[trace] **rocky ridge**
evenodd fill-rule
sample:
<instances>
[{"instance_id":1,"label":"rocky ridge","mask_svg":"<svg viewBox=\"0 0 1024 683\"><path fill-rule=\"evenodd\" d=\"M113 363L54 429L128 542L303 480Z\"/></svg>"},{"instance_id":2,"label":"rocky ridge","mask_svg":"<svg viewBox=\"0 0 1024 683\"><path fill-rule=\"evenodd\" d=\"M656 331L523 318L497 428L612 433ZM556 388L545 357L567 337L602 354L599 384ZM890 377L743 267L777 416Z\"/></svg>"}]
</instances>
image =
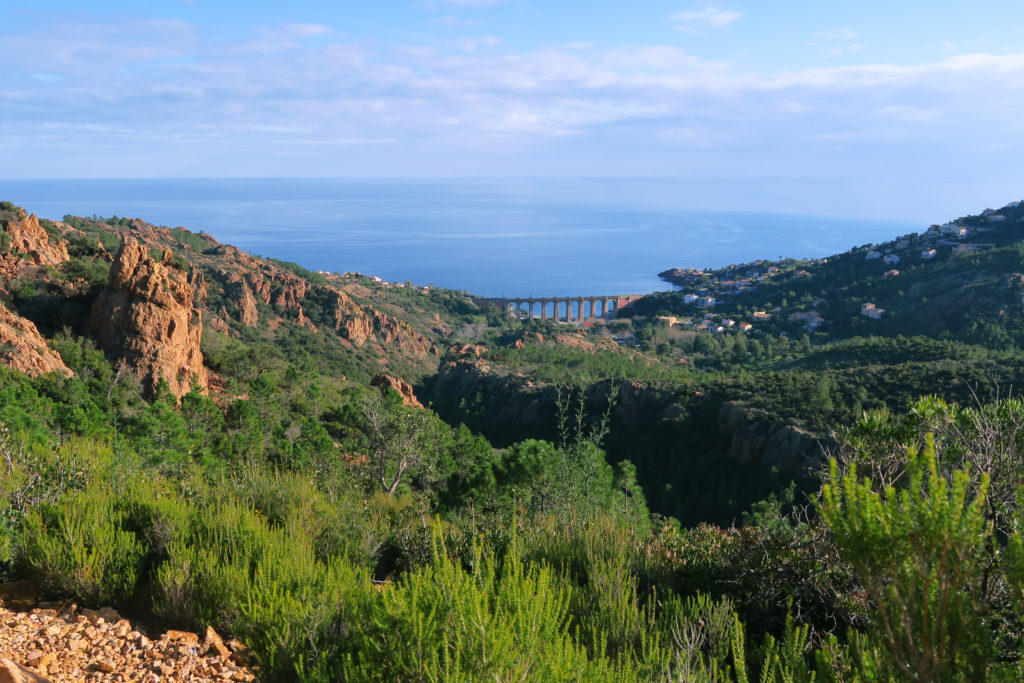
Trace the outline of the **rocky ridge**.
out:
<instances>
[{"instance_id":1,"label":"rocky ridge","mask_svg":"<svg viewBox=\"0 0 1024 683\"><path fill-rule=\"evenodd\" d=\"M343 340L358 348L368 344L379 344L386 352L395 352L422 359L434 354L432 342L400 318L366 304L357 302L341 285L323 280L314 283L271 260L257 258L233 246L219 243L208 235L201 233L197 236L207 243L204 249L196 249L188 243L182 245L181 255L204 272L205 276L196 294L196 305L203 310L204 317L212 328L231 335L232 324L253 328L262 322L274 329L287 320L313 332L332 330ZM177 232L132 220L132 233L150 248L165 248L176 241L175 234L193 234L180 228ZM310 305L318 310L314 316L306 310Z\"/></svg>"}]
</instances>

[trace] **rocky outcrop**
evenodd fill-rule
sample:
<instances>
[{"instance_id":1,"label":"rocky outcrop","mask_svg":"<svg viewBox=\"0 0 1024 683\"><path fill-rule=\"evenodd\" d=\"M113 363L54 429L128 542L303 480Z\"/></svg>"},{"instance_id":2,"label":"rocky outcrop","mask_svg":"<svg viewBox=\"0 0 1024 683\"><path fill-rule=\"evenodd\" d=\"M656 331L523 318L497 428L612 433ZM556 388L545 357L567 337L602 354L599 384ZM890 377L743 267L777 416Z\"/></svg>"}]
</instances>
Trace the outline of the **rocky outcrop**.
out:
<instances>
[{"instance_id":1,"label":"rocky outcrop","mask_svg":"<svg viewBox=\"0 0 1024 683\"><path fill-rule=\"evenodd\" d=\"M200 349L202 330L201 317L194 304L196 282L172 263L170 250L166 251L161 262L148 257L145 247L132 237L124 239L112 265L107 288L100 295L92 307L90 323L104 351L113 358L124 361L142 382L144 390L152 392L161 378L167 381L172 393L179 397L187 393L195 381L204 391L209 384Z\"/></svg>"},{"instance_id":2,"label":"rocky outcrop","mask_svg":"<svg viewBox=\"0 0 1024 683\"><path fill-rule=\"evenodd\" d=\"M767 419L755 411L733 402L724 402L719 410L718 418L722 432L728 438L728 452L730 457L741 463L755 461L784 470L812 468L820 464L823 443L821 439L805 429L796 420L776 421Z\"/></svg>"},{"instance_id":3,"label":"rocky outcrop","mask_svg":"<svg viewBox=\"0 0 1024 683\"><path fill-rule=\"evenodd\" d=\"M241 295L238 301L239 311L239 321L248 327L254 326L258 323L259 315L256 299L250 289L243 283L241 287L242 291Z\"/></svg>"},{"instance_id":4,"label":"rocky outcrop","mask_svg":"<svg viewBox=\"0 0 1024 683\"><path fill-rule=\"evenodd\" d=\"M3 230L6 234L8 245L7 252L29 256L35 265L45 265L56 266L70 259L66 244L63 240L51 242L48 234L41 226L36 215L32 214L19 221L9 221Z\"/></svg>"},{"instance_id":5,"label":"rocky outcrop","mask_svg":"<svg viewBox=\"0 0 1024 683\"><path fill-rule=\"evenodd\" d=\"M426 337L415 331L406 323L370 307L361 307L342 291L332 288L335 329L338 334L356 346L361 346L373 338L402 351L417 355L426 355L431 353L433 345Z\"/></svg>"},{"instance_id":6,"label":"rocky outcrop","mask_svg":"<svg viewBox=\"0 0 1024 683\"><path fill-rule=\"evenodd\" d=\"M486 346L473 344L455 344L450 349L450 353L457 357L467 357L471 356L476 358L480 358L487 354L488 350Z\"/></svg>"},{"instance_id":7,"label":"rocky outcrop","mask_svg":"<svg viewBox=\"0 0 1024 683\"><path fill-rule=\"evenodd\" d=\"M66 377L72 376L72 372L64 363L58 353L48 347L34 323L13 313L0 304L0 361L9 367L31 376L37 376L52 372L56 372Z\"/></svg>"},{"instance_id":8,"label":"rocky outcrop","mask_svg":"<svg viewBox=\"0 0 1024 683\"><path fill-rule=\"evenodd\" d=\"M415 395L412 387L405 381L387 374L382 373L377 375L371 380L370 385L379 388L382 392L386 392L389 388L394 389L402 396L404 406L419 408L423 407Z\"/></svg>"}]
</instances>

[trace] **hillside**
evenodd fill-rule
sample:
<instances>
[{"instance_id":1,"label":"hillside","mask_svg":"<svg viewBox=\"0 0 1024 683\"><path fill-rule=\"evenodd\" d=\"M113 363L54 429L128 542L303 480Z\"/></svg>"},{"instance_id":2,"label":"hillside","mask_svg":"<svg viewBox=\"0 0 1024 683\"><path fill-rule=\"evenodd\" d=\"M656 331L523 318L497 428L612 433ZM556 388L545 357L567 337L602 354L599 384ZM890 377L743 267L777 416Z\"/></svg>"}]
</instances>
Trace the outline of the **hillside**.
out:
<instances>
[{"instance_id":1,"label":"hillside","mask_svg":"<svg viewBox=\"0 0 1024 683\"><path fill-rule=\"evenodd\" d=\"M940 237L903 238L813 263L765 262L731 270L698 275L705 308L682 292L650 296L587 328L517 318L475 305L465 293L400 286L357 274L322 273L242 252L209 236L111 216L45 221L3 201L0 223L0 608L14 578L49 605L6 621L38 623L43 635L4 648L4 668L29 673L73 671L96 677L117 664L102 622L83 616L108 605L150 633L180 634L153 641L140 634L119 648L132 663L278 681L505 680L736 680L866 680L898 678L912 668L922 679L1014 680L1020 664L1024 543L1020 536L1024 402L1006 396L1024 366L1017 335L1021 304L1013 282L1016 214L1009 210L957 222L988 226L988 250L930 258L908 270L907 292L887 295L872 252L915 238L937 245ZM229 653L185 646L214 631L234 645ZM970 298L970 307L933 303L934 291ZM886 314L858 315L868 296ZM232 670L243 651L246 671Z\"/></svg>"},{"instance_id":2,"label":"hillside","mask_svg":"<svg viewBox=\"0 0 1024 683\"><path fill-rule=\"evenodd\" d=\"M767 331L795 333L804 331L827 334L831 339L870 335L899 336L923 335L939 339L954 339L997 349L1020 347L1024 337L1024 203L1014 202L1000 209L960 218L879 244L867 244L827 258L804 261L760 261L707 272L675 269L660 274L684 291L660 294L641 303L638 314L693 315L706 310ZM716 300L712 307L703 310L698 297L709 297ZM764 311L771 319L754 317L754 311Z\"/></svg>"}]
</instances>

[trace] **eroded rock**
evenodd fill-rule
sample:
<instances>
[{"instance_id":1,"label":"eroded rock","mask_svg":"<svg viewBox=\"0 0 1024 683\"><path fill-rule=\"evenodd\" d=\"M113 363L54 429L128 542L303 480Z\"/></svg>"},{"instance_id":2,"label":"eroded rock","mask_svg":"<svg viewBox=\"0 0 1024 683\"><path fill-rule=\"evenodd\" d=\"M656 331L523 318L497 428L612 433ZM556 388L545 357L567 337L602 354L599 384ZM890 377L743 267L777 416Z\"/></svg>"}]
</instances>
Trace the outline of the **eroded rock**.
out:
<instances>
[{"instance_id":1,"label":"eroded rock","mask_svg":"<svg viewBox=\"0 0 1024 683\"><path fill-rule=\"evenodd\" d=\"M35 265L45 265L56 266L70 259L66 244L63 239L52 243L48 234L41 226L35 214L32 214L19 221L9 221L5 227L8 240L8 253L17 253L25 255L31 258Z\"/></svg>"},{"instance_id":2,"label":"eroded rock","mask_svg":"<svg viewBox=\"0 0 1024 683\"><path fill-rule=\"evenodd\" d=\"M169 249L160 261L149 257L145 247L133 238L129 237L123 241L112 265L107 288L100 294L92 308L90 322L102 348L111 356L124 362L142 382L144 390L152 393L162 377L174 395L180 397L189 391L195 382L204 390L209 384L200 349L202 330L201 316L194 304L195 280L174 264Z\"/></svg>"},{"instance_id":3,"label":"eroded rock","mask_svg":"<svg viewBox=\"0 0 1024 683\"><path fill-rule=\"evenodd\" d=\"M9 367L31 376L37 376L56 371L67 378L74 373L67 367L57 352L49 348L34 323L11 312L0 304L0 361Z\"/></svg>"},{"instance_id":4,"label":"eroded rock","mask_svg":"<svg viewBox=\"0 0 1024 683\"><path fill-rule=\"evenodd\" d=\"M403 401L403 405L411 407L422 408L423 407L415 395L412 386L403 380L384 373L380 373L371 380L370 385L379 388L382 392L386 392L390 388L395 389L402 397Z\"/></svg>"}]
</instances>

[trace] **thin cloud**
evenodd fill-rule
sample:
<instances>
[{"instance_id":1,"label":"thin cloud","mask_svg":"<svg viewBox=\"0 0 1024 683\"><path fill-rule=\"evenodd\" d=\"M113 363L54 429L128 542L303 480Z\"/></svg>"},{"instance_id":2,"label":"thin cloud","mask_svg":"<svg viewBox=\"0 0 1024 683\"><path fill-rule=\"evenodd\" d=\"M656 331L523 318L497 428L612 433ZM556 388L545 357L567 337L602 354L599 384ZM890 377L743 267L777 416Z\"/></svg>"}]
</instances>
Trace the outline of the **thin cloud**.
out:
<instances>
[{"instance_id":1,"label":"thin cloud","mask_svg":"<svg viewBox=\"0 0 1024 683\"><path fill-rule=\"evenodd\" d=\"M723 9L719 7L706 7L700 9L696 9L674 13L669 16L669 21L673 23L676 30L687 32L693 32L700 29L715 29L724 27L742 18L742 13L736 11Z\"/></svg>"},{"instance_id":2,"label":"thin cloud","mask_svg":"<svg viewBox=\"0 0 1024 683\"><path fill-rule=\"evenodd\" d=\"M855 31L848 29L839 29L830 31L818 32L811 34L817 41L808 43L809 46L817 49L819 58L836 57L855 53L863 49L863 45L857 41L860 37Z\"/></svg>"},{"instance_id":3,"label":"thin cloud","mask_svg":"<svg viewBox=\"0 0 1024 683\"><path fill-rule=\"evenodd\" d=\"M838 30L819 32L812 34L815 38L826 40L847 41L857 40L859 36L856 32L849 29L838 29Z\"/></svg>"},{"instance_id":4,"label":"thin cloud","mask_svg":"<svg viewBox=\"0 0 1024 683\"><path fill-rule=\"evenodd\" d=\"M669 157L716 170L745 154L748 164L815 166L816 158L867 155L872 143L949 150L978 148L1001 140L1012 146L1020 138L1017 119L1024 80L1024 54L964 54L916 65L868 64L828 68L767 71L731 62L709 60L675 46L629 45L609 49L587 44L557 44L531 51L513 51L494 36L472 36L435 47L407 46L386 50L343 39L339 33L315 26L254 28L231 42L218 41L188 24L126 23L87 30L45 24L0 36L7 58L0 76L5 141L20 140L29 157L34 146L66 145L92 160L87 151L102 146L112 172L127 161L129 170L166 159L195 159L187 163L218 169L271 143L301 171L303 158L328 169L358 157L373 169L411 166L412 174L442 153L466 170L478 159L513 157L545 149L564 168L591 157L595 148L635 156L638 172ZM289 49L268 51L258 44L271 33L290 44ZM63 79L59 84L40 81L31 74L52 74ZM56 90L69 107L53 107ZM84 58L105 44L101 59ZM350 155L336 153L342 147L359 148ZM146 138L146 150L130 142ZM1018 144L1006 156L1024 152Z\"/></svg>"}]
</instances>

